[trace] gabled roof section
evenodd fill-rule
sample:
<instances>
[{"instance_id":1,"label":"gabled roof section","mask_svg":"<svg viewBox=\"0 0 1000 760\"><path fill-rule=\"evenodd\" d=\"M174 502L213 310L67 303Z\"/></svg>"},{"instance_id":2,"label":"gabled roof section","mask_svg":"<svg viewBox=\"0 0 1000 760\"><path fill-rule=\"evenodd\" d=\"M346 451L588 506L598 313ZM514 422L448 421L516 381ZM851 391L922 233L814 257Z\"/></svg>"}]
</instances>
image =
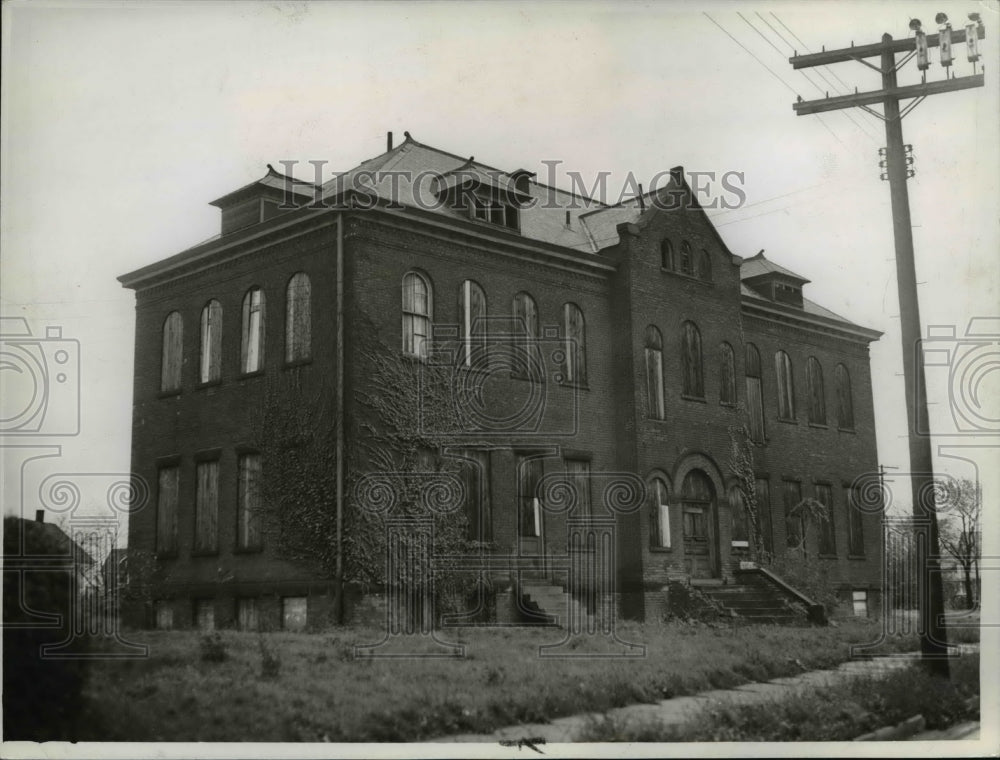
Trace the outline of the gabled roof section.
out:
<instances>
[{"instance_id":1,"label":"gabled roof section","mask_svg":"<svg viewBox=\"0 0 1000 760\"><path fill-rule=\"evenodd\" d=\"M747 281L768 275L778 275L788 280L796 282L801 285L811 281L794 272L780 265L765 258L763 249L759 253L742 261L740 273L741 280Z\"/></svg>"},{"instance_id":2,"label":"gabled roof section","mask_svg":"<svg viewBox=\"0 0 1000 760\"><path fill-rule=\"evenodd\" d=\"M317 188L311 183L277 172L271 164L267 164L267 173L261 178L223 196L213 201L208 204L221 208L227 207L244 199L255 195L266 194L273 197L276 191L283 195L288 191L303 199L312 198Z\"/></svg>"},{"instance_id":3,"label":"gabled roof section","mask_svg":"<svg viewBox=\"0 0 1000 760\"><path fill-rule=\"evenodd\" d=\"M596 250L617 245L620 241L617 229L621 223L635 224L641 229L660 213L683 210L700 212L707 227L716 240L721 250L730 255L734 255L706 214L686 181L683 166L676 166L670 169L670 178L665 186L625 200L612 206L596 209L583 215L582 221L589 231Z\"/></svg>"}]
</instances>

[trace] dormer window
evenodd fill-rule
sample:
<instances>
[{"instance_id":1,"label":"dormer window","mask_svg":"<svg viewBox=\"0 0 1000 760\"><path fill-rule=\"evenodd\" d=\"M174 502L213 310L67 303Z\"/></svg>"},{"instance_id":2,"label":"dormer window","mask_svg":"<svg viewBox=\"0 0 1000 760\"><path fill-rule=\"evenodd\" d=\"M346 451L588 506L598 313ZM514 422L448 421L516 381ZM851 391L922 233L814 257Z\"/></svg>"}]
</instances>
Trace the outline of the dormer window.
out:
<instances>
[{"instance_id":1,"label":"dormer window","mask_svg":"<svg viewBox=\"0 0 1000 760\"><path fill-rule=\"evenodd\" d=\"M438 178L435 193L448 207L465 214L472 219L516 231L520 231L520 207L532 199L528 189L530 173L523 170L510 174L477 166L470 159L465 165Z\"/></svg>"},{"instance_id":2,"label":"dormer window","mask_svg":"<svg viewBox=\"0 0 1000 760\"><path fill-rule=\"evenodd\" d=\"M787 283L776 282L774 285L774 300L781 302L799 305L802 305L802 292L801 288Z\"/></svg>"}]
</instances>

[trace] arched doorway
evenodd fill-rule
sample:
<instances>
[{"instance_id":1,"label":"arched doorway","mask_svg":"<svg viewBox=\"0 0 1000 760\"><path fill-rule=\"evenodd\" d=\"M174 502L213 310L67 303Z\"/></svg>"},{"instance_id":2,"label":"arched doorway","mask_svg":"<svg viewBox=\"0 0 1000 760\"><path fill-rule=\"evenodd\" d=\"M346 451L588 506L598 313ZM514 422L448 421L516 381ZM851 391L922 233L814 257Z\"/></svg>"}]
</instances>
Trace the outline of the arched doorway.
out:
<instances>
[{"instance_id":1,"label":"arched doorway","mask_svg":"<svg viewBox=\"0 0 1000 760\"><path fill-rule=\"evenodd\" d=\"M688 472L682 482L680 494L684 544L685 564L689 566L692 578L721 578L721 566L718 539L718 523L715 490L710 479L703 471L695 469Z\"/></svg>"}]
</instances>

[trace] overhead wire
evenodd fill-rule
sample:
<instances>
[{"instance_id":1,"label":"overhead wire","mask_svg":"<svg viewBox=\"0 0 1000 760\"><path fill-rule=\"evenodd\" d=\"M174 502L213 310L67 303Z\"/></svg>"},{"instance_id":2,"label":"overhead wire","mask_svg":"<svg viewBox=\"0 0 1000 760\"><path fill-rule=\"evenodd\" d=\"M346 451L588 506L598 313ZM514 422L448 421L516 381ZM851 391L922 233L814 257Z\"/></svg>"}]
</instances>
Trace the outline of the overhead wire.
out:
<instances>
[{"instance_id":1,"label":"overhead wire","mask_svg":"<svg viewBox=\"0 0 1000 760\"><path fill-rule=\"evenodd\" d=\"M756 55L706 12L703 11L703 15L707 18L735 43L756 61L777 80L798 97L800 97L799 92L796 90L769 67ZM847 147L846 143L837 135L821 116L817 114L817 118L824 127L842 146Z\"/></svg>"}]
</instances>

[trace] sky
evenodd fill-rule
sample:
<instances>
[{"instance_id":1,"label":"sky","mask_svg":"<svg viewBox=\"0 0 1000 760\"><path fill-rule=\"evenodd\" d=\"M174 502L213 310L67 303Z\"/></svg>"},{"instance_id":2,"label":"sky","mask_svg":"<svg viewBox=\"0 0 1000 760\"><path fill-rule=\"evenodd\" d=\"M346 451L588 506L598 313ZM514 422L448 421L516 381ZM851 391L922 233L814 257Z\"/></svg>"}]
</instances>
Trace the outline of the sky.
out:
<instances>
[{"instance_id":1,"label":"sky","mask_svg":"<svg viewBox=\"0 0 1000 760\"><path fill-rule=\"evenodd\" d=\"M958 477L983 477L986 498L1000 494L997 334L964 341L971 317L1000 317L1000 86L1000 6L997 2L523 3L14 2L3 4L2 156L0 238L0 316L24 319L48 362L51 435L17 435L7 421L0 437L4 514L32 513L41 488L54 515L110 515L107 490L129 467L135 298L115 278L217 234L220 212L208 202L263 175L266 163L300 160L299 176L311 178L310 160L327 160L327 176L384 151L386 131L409 132L419 141L505 169L528 168L544 179L548 160L591 181L607 170L612 203L629 171L641 181L677 164L689 171L743 172L744 207L711 213L729 249L744 257L759 252L810 279L806 297L884 335L871 349L879 458L892 476L907 472L906 423L888 182L879 181L878 150L885 143L882 122L859 110L796 117L793 101L878 88L879 75L856 61L799 73L786 60L793 53L877 42L884 32L903 38L914 15L933 33L939 10L960 27L971 10L983 15L986 87L930 97L903 120L904 139L913 146L915 176L909 181L922 325L953 331L944 364L927 370L937 468ZM0 363L0 416L9 422L32 398L24 377ZM961 435L950 413L963 393L965 406L981 404L971 435ZM955 77L973 73L962 46L955 46ZM69 354L64 380L54 383L59 346ZM911 503L901 478L893 489L896 508ZM900 71L901 84L918 81L912 61ZM18 324L5 318L3 339L10 346ZM933 50L929 80L945 76ZM54 487L65 479L76 491Z\"/></svg>"}]
</instances>

